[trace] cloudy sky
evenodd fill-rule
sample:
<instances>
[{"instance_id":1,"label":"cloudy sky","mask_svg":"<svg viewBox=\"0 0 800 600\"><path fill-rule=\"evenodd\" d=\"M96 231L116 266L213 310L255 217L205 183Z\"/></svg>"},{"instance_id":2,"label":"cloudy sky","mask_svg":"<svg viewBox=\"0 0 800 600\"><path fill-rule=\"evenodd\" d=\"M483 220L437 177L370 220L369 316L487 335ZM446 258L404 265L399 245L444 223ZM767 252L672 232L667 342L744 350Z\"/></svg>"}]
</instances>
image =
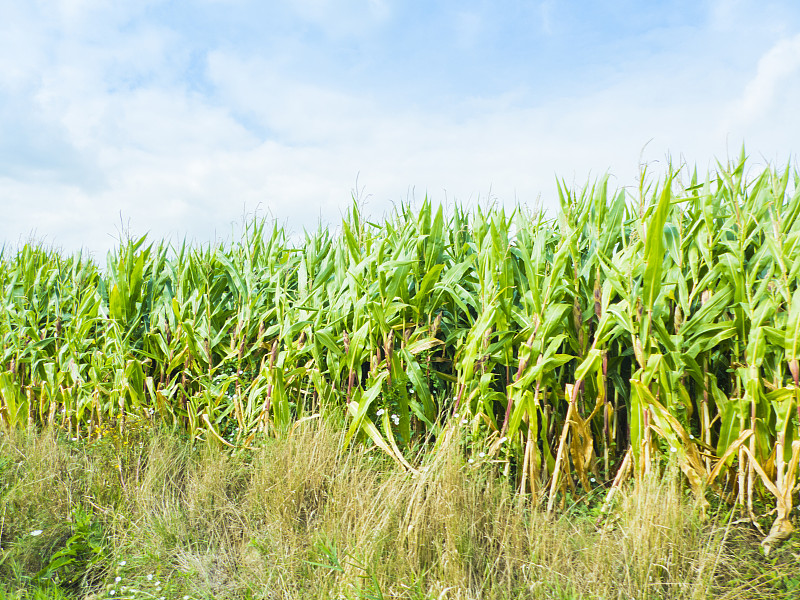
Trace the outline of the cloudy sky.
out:
<instances>
[{"instance_id":1,"label":"cloudy sky","mask_svg":"<svg viewBox=\"0 0 800 600\"><path fill-rule=\"evenodd\" d=\"M797 162L800 117L800 5L796 0L541 1L297 0L290 2L259 0L0 0L0 243L12 248L32 238L71 251L82 247L98 255L113 246L123 224L132 234L202 242L229 237L246 214L273 217L293 232L339 221L355 189L365 199L367 212L377 219L398 202L430 196L435 202L498 202L555 205L556 177L576 185L609 171L615 186L634 186L641 160L662 173L668 155L705 171L745 145L755 164Z\"/></svg>"}]
</instances>

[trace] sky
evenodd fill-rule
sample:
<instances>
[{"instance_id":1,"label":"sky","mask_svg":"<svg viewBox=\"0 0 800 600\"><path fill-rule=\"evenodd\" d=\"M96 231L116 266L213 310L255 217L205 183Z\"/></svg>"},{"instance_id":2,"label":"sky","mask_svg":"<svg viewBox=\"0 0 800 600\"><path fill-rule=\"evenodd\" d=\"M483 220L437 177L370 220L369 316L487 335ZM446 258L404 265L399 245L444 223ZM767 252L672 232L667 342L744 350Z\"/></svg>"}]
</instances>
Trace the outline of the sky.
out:
<instances>
[{"instance_id":1,"label":"sky","mask_svg":"<svg viewBox=\"0 0 800 600\"><path fill-rule=\"evenodd\" d=\"M696 167L701 175L746 148L752 167L796 165L800 131L800 4L796 0L544 1L300 0L285 2L262 0L0 0L0 245L12 250L32 240L70 253L81 249L101 258L126 235L200 244L234 238L245 220L257 216L276 220L294 236L322 225L335 228L356 195L369 216L378 220L403 201L418 204L427 196L435 203L529 205L555 211L559 178L575 188L609 173L612 187L636 187L641 164L657 177L670 161Z\"/></svg>"}]
</instances>

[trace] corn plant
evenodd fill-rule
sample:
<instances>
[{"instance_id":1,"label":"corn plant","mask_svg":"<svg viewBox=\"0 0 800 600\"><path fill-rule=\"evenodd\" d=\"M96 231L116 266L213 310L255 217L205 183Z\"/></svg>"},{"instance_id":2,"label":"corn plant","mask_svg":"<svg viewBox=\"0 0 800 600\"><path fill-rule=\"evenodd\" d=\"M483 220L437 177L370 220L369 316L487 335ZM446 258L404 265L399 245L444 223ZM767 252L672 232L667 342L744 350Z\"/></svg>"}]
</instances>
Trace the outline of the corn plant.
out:
<instances>
[{"instance_id":1,"label":"corn plant","mask_svg":"<svg viewBox=\"0 0 800 600\"><path fill-rule=\"evenodd\" d=\"M704 178L671 169L657 182L643 172L637 189L610 191L606 177L577 190L559 185L560 211L553 219L523 206L444 210L426 199L417 209L402 204L381 223L370 222L355 201L336 231L321 227L293 245L283 229L256 219L247 223L240 240L196 247L125 239L101 267L84 255L65 256L32 243L0 255L1 420L5 427L51 425L91 438L103 424L122 428L131 416L153 420L232 447L251 446L259 437L288 435L299 421L336 410L347 420L346 443L374 444L409 471L419 468L420 449L436 447L461 429L467 455L494 460L525 497L554 511L568 496L632 474L635 480L673 460L702 504L710 493L733 504L752 520L761 494L774 498L777 519L765 541L766 549L791 532L800 457L800 288L800 194L797 171L768 168L748 178L744 154Z\"/></svg>"}]
</instances>

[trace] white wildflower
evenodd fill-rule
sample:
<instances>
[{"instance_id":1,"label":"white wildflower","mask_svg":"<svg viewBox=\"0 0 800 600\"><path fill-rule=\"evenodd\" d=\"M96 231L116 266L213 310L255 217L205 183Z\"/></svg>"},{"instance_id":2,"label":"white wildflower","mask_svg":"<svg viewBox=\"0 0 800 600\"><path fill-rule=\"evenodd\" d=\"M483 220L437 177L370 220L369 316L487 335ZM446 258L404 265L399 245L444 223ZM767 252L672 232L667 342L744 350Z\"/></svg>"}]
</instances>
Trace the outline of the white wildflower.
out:
<instances>
[{"instance_id":1,"label":"white wildflower","mask_svg":"<svg viewBox=\"0 0 800 600\"><path fill-rule=\"evenodd\" d=\"M30 535L33 537L36 537L42 534L43 532L43 530L35 530L31 532L30 531Z\"/></svg>"}]
</instances>

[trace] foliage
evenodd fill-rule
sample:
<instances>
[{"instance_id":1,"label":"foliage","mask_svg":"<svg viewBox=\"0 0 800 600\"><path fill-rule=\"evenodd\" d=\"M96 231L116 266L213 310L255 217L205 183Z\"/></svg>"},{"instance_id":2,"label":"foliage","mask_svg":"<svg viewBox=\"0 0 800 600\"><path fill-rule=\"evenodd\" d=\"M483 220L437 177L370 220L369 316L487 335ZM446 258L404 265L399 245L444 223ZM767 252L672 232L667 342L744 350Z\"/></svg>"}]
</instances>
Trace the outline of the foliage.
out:
<instances>
[{"instance_id":1,"label":"foliage","mask_svg":"<svg viewBox=\"0 0 800 600\"><path fill-rule=\"evenodd\" d=\"M416 476L364 443L342 450L342 414L304 422L289 434L244 453L224 452L218 442L197 443L170 432L154 431L147 445L141 471L132 473L124 488L121 479L107 483L120 489L121 500L106 504L92 486L93 473L106 461L101 446L76 444L52 432L21 431L0 438L0 454L17 457L8 495L0 498L4 524L0 573L0 598L212 598L223 600L289 598L390 598L413 599L594 598L733 599L790 598L796 587L796 541L790 541L766 557L760 552L755 530L748 524L734 523L729 510L712 511L702 520L696 503L679 484L677 465L621 486L606 521L596 528L594 507L603 499L590 497L587 509L576 506L551 517L518 495L490 461L469 463L462 454L466 429L426 453ZM102 531L102 558L75 587L66 587L68 569L90 561L79 559L50 579L36 576L64 549L76 550L95 534ZM92 515L83 541L74 539L77 521L57 517L81 510ZM93 553L73 552L84 559Z\"/></svg>"},{"instance_id":2,"label":"foliage","mask_svg":"<svg viewBox=\"0 0 800 600\"><path fill-rule=\"evenodd\" d=\"M95 569L106 557L106 549L102 530L97 520L92 515L79 507L73 512L73 535L65 542L63 547L54 553L49 559L45 567L33 578L38 582L49 580L59 585L63 588L76 590L91 584L93 579L98 579L98 573Z\"/></svg>"},{"instance_id":3,"label":"foliage","mask_svg":"<svg viewBox=\"0 0 800 600\"><path fill-rule=\"evenodd\" d=\"M109 256L104 270L82 254L68 257L29 244L0 260L1 418L8 427L53 423L76 437L96 438L109 425L123 431L132 419L158 420L198 438L237 448L251 447L258 436L280 437L327 408L347 412L347 444L359 439L382 450L403 468L416 473L420 446L437 446L463 428L469 457L496 461L521 493L546 499L549 513L568 495L585 492L629 470L638 482L660 457L673 456L700 502L710 493L735 503L752 516L759 494L770 494L777 513L765 550L789 534L800 453L798 402L800 391L800 192L797 172L768 168L748 178L744 153L700 182L695 172L686 182L672 169L656 184L643 173L637 191L610 193L606 178L575 192L560 187L561 210L554 221L522 207L443 211L426 200L417 212L404 205L379 225L366 220L355 201L336 234L322 227L293 246L284 230L257 220L248 223L240 242L195 248L148 244L146 238L127 240Z\"/></svg>"}]
</instances>

